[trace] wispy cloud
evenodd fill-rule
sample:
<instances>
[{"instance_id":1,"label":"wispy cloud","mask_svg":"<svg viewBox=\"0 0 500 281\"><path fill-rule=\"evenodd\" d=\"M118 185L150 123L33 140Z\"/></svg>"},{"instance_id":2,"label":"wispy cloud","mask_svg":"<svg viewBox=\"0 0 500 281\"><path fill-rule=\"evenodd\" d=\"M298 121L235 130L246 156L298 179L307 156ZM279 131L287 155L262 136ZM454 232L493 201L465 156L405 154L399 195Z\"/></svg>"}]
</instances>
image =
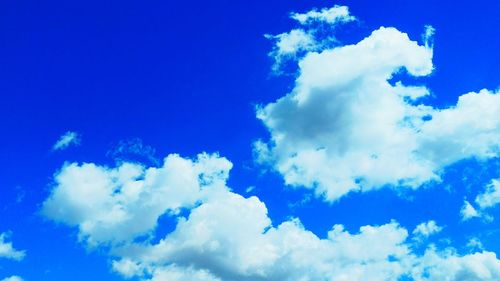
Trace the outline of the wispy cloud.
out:
<instances>
[{"instance_id":1,"label":"wispy cloud","mask_svg":"<svg viewBox=\"0 0 500 281\"><path fill-rule=\"evenodd\" d=\"M357 20L354 16L350 15L348 7L344 6L333 6L335 7L319 10L314 10L304 13L293 13L289 16L299 23L299 27L290 31L276 35L272 35L266 34L265 37L274 41L275 45L269 55L275 62L273 66L273 72L276 74L282 74L282 68L290 61L295 61L301 58L309 52L317 51L326 47L331 46L337 40L332 36L325 37L318 34L327 29L333 31L339 25Z\"/></svg>"},{"instance_id":2,"label":"wispy cloud","mask_svg":"<svg viewBox=\"0 0 500 281\"><path fill-rule=\"evenodd\" d=\"M59 150L63 150L67 148L72 145L79 145L81 141L81 136L77 133L72 131L68 131L60 137L58 141L53 145L52 150L55 151Z\"/></svg>"}]
</instances>

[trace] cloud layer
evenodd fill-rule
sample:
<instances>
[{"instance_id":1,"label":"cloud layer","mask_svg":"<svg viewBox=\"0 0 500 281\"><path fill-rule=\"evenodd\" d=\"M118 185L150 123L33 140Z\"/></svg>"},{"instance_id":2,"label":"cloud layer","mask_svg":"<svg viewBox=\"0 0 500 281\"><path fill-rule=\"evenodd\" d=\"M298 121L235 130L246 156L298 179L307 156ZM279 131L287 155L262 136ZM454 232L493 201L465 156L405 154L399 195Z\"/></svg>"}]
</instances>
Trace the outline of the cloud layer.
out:
<instances>
[{"instance_id":1,"label":"cloud layer","mask_svg":"<svg viewBox=\"0 0 500 281\"><path fill-rule=\"evenodd\" d=\"M348 231L341 225L334 225L325 237L321 238L307 229L295 218L274 225L268 215L266 205L255 196L247 198L233 192L225 185L232 164L227 160L216 155L200 154L196 159L188 159L175 155L169 155L160 168L151 167L147 168L136 164L124 163L114 169L90 163L65 165L55 176L55 185L50 196L44 203L44 213L48 218L78 228L81 241L92 247L106 247L112 260L112 269L126 278L137 276L143 280L159 281L185 280L333 280L394 280L403 276L412 277L416 280L442 280L443 276L448 276L450 280L463 280L463 276L484 280L496 280L500 275L500 262L492 252L483 252L461 255L451 248L440 250L430 246L422 256L413 251L414 246L407 230L394 221L378 226L364 226L354 233ZM158 219L166 214L177 223L174 229L163 237L155 237ZM428 235L437 231L437 224L427 223L416 228L421 234Z\"/></svg>"}]
</instances>

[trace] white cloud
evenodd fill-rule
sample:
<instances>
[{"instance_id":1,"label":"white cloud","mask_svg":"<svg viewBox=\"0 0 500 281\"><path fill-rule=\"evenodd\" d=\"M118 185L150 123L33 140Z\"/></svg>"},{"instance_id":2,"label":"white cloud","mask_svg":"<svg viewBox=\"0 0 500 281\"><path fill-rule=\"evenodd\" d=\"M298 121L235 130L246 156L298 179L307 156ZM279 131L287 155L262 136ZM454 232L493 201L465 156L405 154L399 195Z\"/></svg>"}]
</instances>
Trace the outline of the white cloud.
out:
<instances>
[{"instance_id":1,"label":"white cloud","mask_svg":"<svg viewBox=\"0 0 500 281\"><path fill-rule=\"evenodd\" d=\"M359 233L351 234L338 225L334 226L325 240L304 229L298 220L287 221L275 228L270 226L264 207L256 198L233 198L237 201L228 206L223 202L217 202L213 209L198 213L196 209L188 220L178 226L176 230L143 255L149 259L154 258L153 263L162 265L175 264L182 266L193 265L198 268L208 268L214 275L223 280L326 280L335 276L339 280L377 280L394 279L404 271L399 259L404 259L408 249L402 243L408 234L394 223L377 227L368 226L362 227ZM217 208L228 208L232 213L229 218L221 213ZM238 220L238 215L243 215L244 219ZM247 222L243 230L238 228ZM395 261L390 261L390 256Z\"/></svg>"},{"instance_id":2,"label":"white cloud","mask_svg":"<svg viewBox=\"0 0 500 281\"><path fill-rule=\"evenodd\" d=\"M108 244L115 244L129 241L135 237L148 234L155 229L158 217L165 213L174 214L183 208L192 207L204 196L204 190L208 188L218 188L224 184L228 172L231 167L231 162L213 155L201 154L195 160L185 159L173 154L165 158L163 166L158 168L154 167L146 168L140 165L126 162L115 168L110 168L89 163L79 165L75 163L65 165L55 176L55 186L49 198L44 202L42 211L45 216L59 222L78 227L80 240L85 242L90 246L103 243Z\"/></svg>"},{"instance_id":3,"label":"white cloud","mask_svg":"<svg viewBox=\"0 0 500 281\"><path fill-rule=\"evenodd\" d=\"M58 141L53 145L52 150L54 151L59 150L63 150L67 148L72 145L79 145L81 141L81 139L78 133L70 131L68 131L60 137Z\"/></svg>"},{"instance_id":4,"label":"white cloud","mask_svg":"<svg viewBox=\"0 0 500 281\"><path fill-rule=\"evenodd\" d=\"M320 23L328 25L329 29L334 29L338 24L354 21L356 17L350 16L347 6L335 6L331 8L325 8L320 11L315 10L304 13L292 13L290 17L300 23L300 27L287 32L276 35L266 35L266 38L271 39L275 41L275 45L269 54L275 61L273 68L274 73L280 73L282 65L288 61L294 61L303 56L305 52L315 51L325 47L330 46L336 41L333 36L326 38L317 35L319 28L312 23ZM321 27L319 30L325 29Z\"/></svg>"},{"instance_id":5,"label":"white cloud","mask_svg":"<svg viewBox=\"0 0 500 281\"><path fill-rule=\"evenodd\" d=\"M324 240L303 228L299 220L295 219L283 222L278 227L273 227L265 206L257 197L245 198L228 190L218 190L206 198L201 205L193 209L187 218L180 218L175 230L169 234L158 243L153 245L137 245L115 249L113 255L123 255L123 260L117 263L127 264L125 272L130 268L143 269L137 275L141 276L145 272L154 276L151 280L170 280L162 277L164 272L170 272L174 268L179 276L196 276L200 280L326 280L334 276L340 280L384 280L395 279L409 269L402 261L410 262L412 258L409 247L403 243L407 237L407 231L394 222L380 226L363 226L358 233L351 234L345 230L342 225L335 225ZM122 275L127 274L115 267Z\"/></svg>"},{"instance_id":6,"label":"white cloud","mask_svg":"<svg viewBox=\"0 0 500 281\"><path fill-rule=\"evenodd\" d=\"M427 159L436 163L439 168L456 162L460 160L474 157L480 160L499 156L500 140L500 94L497 92L491 92L487 90L482 90L477 93L468 93L459 97L457 104L453 107L441 110L435 109L432 115L433 119L421 125L422 135L419 153Z\"/></svg>"},{"instance_id":7,"label":"white cloud","mask_svg":"<svg viewBox=\"0 0 500 281\"><path fill-rule=\"evenodd\" d=\"M176 229L157 244L151 246L141 254L138 260L156 269L175 265L179 268L186 267L190 273L192 267L211 271L210 280L217 278L223 280L332 280L395 280L404 275L410 275L417 280L443 280L444 273L454 277L448 280L460 280L464 276L483 278L478 280L494 280L500 273L499 262L492 252L461 256L450 250L442 252L430 248L424 256L418 256L411 252L411 243L407 241L407 231L394 222L385 225L361 227L358 233L349 233L340 225L334 225L324 240L304 228L297 219L284 222L275 228L271 226L264 204L254 197L244 198L235 194L227 193L216 197L193 210L187 219L181 219Z\"/></svg>"},{"instance_id":8,"label":"white cloud","mask_svg":"<svg viewBox=\"0 0 500 281\"><path fill-rule=\"evenodd\" d=\"M17 276L13 276L9 277L2 279L2 281L23 281L23 279L21 277Z\"/></svg>"},{"instance_id":9,"label":"white cloud","mask_svg":"<svg viewBox=\"0 0 500 281\"><path fill-rule=\"evenodd\" d=\"M307 33L301 29L294 29L287 33L283 33L275 36L266 35L267 38L276 40L276 44L275 55L284 56L295 56L296 53L300 51L305 51L314 49L316 46L316 42L312 34Z\"/></svg>"},{"instance_id":10,"label":"white cloud","mask_svg":"<svg viewBox=\"0 0 500 281\"><path fill-rule=\"evenodd\" d=\"M123 277L127 278L131 278L135 276L142 276L145 269L143 266L138 263L126 258L124 258L120 260L114 260L112 263L112 269Z\"/></svg>"},{"instance_id":11,"label":"white cloud","mask_svg":"<svg viewBox=\"0 0 500 281\"><path fill-rule=\"evenodd\" d=\"M440 232L442 228L432 220L418 225L412 233L394 221L381 225L366 225L350 232L341 224L334 225L323 238L311 232L295 217L273 224L266 206L257 196L244 197L231 191L226 183L232 164L224 158L203 153L195 159L187 159L175 154L166 157L161 167L147 167L138 164L123 162L114 168L93 164L67 164L57 173L51 194L43 204L43 213L47 218L77 228L80 240L92 247L102 247L110 256L112 270L126 278L136 277L145 281L190 280L201 281L260 280L264 281L361 280L366 281L397 280L404 277L427 281L498 280L500 275L500 262L494 253L485 251L462 255L452 248L439 249L431 245L421 254L415 251L415 240ZM258 116L271 131L271 141L256 143L257 160L270 164L284 176L287 184L312 188L329 200L335 200L353 190L369 190L389 184L416 187L431 180L439 180L439 172L443 167L465 158L486 159L497 155L500 118L498 106L500 95L485 90L461 96L456 106L442 110L417 103L420 98L429 95L428 89L421 86L408 86L400 82L389 83L394 74L404 71L413 76L426 76L432 72L432 28L426 28L423 46L409 39L407 35L393 28L380 28L357 44L333 48L315 35L314 23L333 24L353 20L346 9L337 6L331 9L291 15L305 28L276 36L275 56L300 57L299 72L294 90L277 101L258 109ZM156 231L159 218L166 215L177 224L171 232L158 237ZM463 212L470 216L472 211L468 209Z\"/></svg>"},{"instance_id":12,"label":"white cloud","mask_svg":"<svg viewBox=\"0 0 500 281\"><path fill-rule=\"evenodd\" d=\"M199 270L192 268L188 267L166 266L167 267L162 267L154 270L152 274L152 278L148 281L183 281L187 280L194 281L220 281L222 280L214 276L206 270Z\"/></svg>"},{"instance_id":13,"label":"white cloud","mask_svg":"<svg viewBox=\"0 0 500 281\"><path fill-rule=\"evenodd\" d=\"M479 212L466 200L464 200L464 203L460 211L461 216L463 221L469 220L469 219L481 216Z\"/></svg>"},{"instance_id":14,"label":"white cloud","mask_svg":"<svg viewBox=\"0 0 500 281\"><path fill-rule=\"evenodd\" d=\"M486 210L495 206L500 203L500 179L493 179L485 188L484 192L477 195L475 199L476 208L469 202L465 200L461 212L462 220L466 221L473 218L482 218L486 222L491 222L494 218L486 212Z\"/></svg>"},{"instance_id":15,"label":"white cloud","mask_svg":"<svg viewBox=\"0 0 500 281\"><path fill-rule=\"evenodd\" d=\"M227 193L216 197L194 209L188 218L180 220L175 230L157 244L146 247L139 255L136 247L132 255L149 273L155 276L152 280L169 280L156 277L157 272L163 272L173 266L179 270L184 268L189 277L193 272L193 268L198 268L206 279L200 280L332 280L395 280L404 275L411 276L417 280L444 280L442 276L454 276L450 280L463 280L462 276L477 277L469 280L494 280L500 273L499 262L493 253L486 252L460 256L451 249L443 252L430 248L422 257L411 252L411 243L407 241L407 231L394 222L385 225L361 227L358 233L349 233L340 225L334 225L324 240L304 228L297 219L284 222L275 228L271 226L264 204L254 197L244 198L235 194Z\"/></svg>"},{"instance_id":16,"label":"white cloud","mask_svg":"<svg viewBox=\"0 0 500 281\"><path fill-rule=\"evenodd\" d=\"M412 274L416 281L424 280L435 281L446 280L453 281L474 280L489 281L500 280L500 261L493 252L479 252L462 256L457 255L454 251L449 250L441 253L439 253L432 249L429 249L420 260L421 261L413 270Z\"/></svg>"},{"instance_id":17,"label":"white cloud","mask_svg":"<svg viewBox=\"0 0 500 281\"><path fill-rule=\"evenodd\" d=\"M16 250L13 246L12 242L8 242L7 240L11 234L7 233L1 233L0 236L0 258L5 258L14 260L18 261L22 260L25 256L25 251Z\"/></svg>"},{"instance_id":18,"label":"white cloud","mask_svg":"<svg viewBox=\"0 0 500 281\"><path fill-rule=\"evenodd\" d=\"M449 165L461 160L473 158L480 160L498 156L500 144L500 94L485 90L460 96L456 105L445 109L434 108L420 103L419 98L429 95L429 90L422 86L407 86L400 82L388 82L398 73L405 71L409 76L428 76L433 70L433 50L428 42L422 46L397 29L381 27L359 43L309 52L299 61L299 70L294 89L288 94L274 102L258 108L257 116L269 130L271 137L267 142L260 141L255 144L256 160L268 164L283 175L286 184L314 189L316 193L333 202L351 191L366 191L388 185L417 188L428 181L440 181L440 172ZM431 37L433 30L427 26L425 38Z\"/></svg>"},{"instance_id":19,"label":"white cloud","mask_svg":"<svg viewBox=\"0 0 500 281\"><path fill-rule=\"evenodd\" d=\"M292 13L291 17L303 25L313 22L322 22L330 24L336 24L342 22L348 22L356 20L356 18L349 14L349 10L347 6L341 6L335 5L334 7L328 8L324 8L319 11L317 10L312 10L305 13Z\"/></svg>"},{"instance_id":20,"label":"white cloud","mask_svg":"<svg viewBox=\"0 0 500 281\"><path fill-rule=\"evenodd\" d=\"M78 228L81 239L95 247L106 246L112 261L112 269L126 278L138 277L148 281L195 280L225 281L234 280L349 280L396 280L402 276L411 276L418 280L439 280L444 272L457 278L448 280L462 280L459 276L497 276L500 271L497 267L498 261L493 253L485 252L462 256L451 250L441 251L430 248L423 257L413 252L413 245L406 229L393 222L382 225L364 226L356 232L349 232L341 225L334 225L325 237L321 238L304 227L298 219L289 219L275 226L269 218L265 204L254 196L246 198L231 191L225 184L232 163L216 155L201 154L195 159L186 159L176 155L169 155L161 168L149 168L129 163L122 163L116 168L109 168L90 163L81 165L68 163L55 176L55 185L50 196L44 203L43 212L48 218ZM162 237L154 237L158 219L167 212L177 223L174 230ZM428 223L422 233L435 233L437 226ZM147 234L156 239L136 239ZM185 208L189 214L175 212L180 208ZM435 269L435 262L443 265Z\"/></svg>"},{"instance_id":21,"label":"white cloud","mask_svg":"<svg viewBox=\"0 0 500 281\"><path fill-rule=\"evenodd\" d=\"M266 35L266 38L270 39L275 41L275 45L273 49L269 54L275 61L273 66L273 70L276 74L280 72L280 68L285 61L297 59L297 54L301 52L307 51L311 51L316 49L320 43L317 42L312 33L309 33L301 29L294 29L289 32L276 35Z\"/></svg>"},{"instance_id":22,"label":"white cloud","mask_svg":"<svg viewBox=\"0 0 500 281\"><path fill-rule=\"evenodd\" d=\"M428 237L434 234L438 233L442 231L443 227L439 226L434 220L431 220L427 222L424 222L416 226L416 228L412 231L413 235L421 237Z\"/></svg>"},{"instance_id":23,"label":"white cloud","mask_svg":"<svg viewBox=\"0 0 500 281\"><path fill-rule=\"evenodd\" d=\"M475 201L481 209L490 208L500 203L500 180L498 179L493 179L489 185L487 185L485 191L477 196L475 200Z\"/></svg>"}]
</instances>

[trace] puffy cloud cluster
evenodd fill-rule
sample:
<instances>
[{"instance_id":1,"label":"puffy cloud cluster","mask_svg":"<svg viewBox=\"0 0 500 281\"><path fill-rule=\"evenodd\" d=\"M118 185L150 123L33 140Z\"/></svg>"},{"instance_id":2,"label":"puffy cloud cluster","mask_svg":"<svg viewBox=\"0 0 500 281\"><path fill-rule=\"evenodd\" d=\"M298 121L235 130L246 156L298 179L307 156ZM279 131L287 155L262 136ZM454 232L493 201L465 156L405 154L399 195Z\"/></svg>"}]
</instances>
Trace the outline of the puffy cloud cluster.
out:
<instances>
[{"instance_id":1,"label":"puffy cloud cluster","mask_svg":"<svg viewBox=\"0 0 500 281\"><path fill-rule=\"evenodd\" d=\"M214 189L223 186L231 165L229 161L212 155L200 154L196 160L185 159L175 154L166 157L162 167L152 167L146 168L138 164L124 162L114 169L89 163L81 164L72 163L65 165L55 177L56 186L48 199L44 202L42 211L45 216L59 222L78 227L80 240L84 241L91 246L95 244L119 244L129 241L138 236L149 235L151 231L155 229L158 217L166 213L174 214L184 208L193 207L203 196L207 187Z\"/></svg>"},{"instance_id":2,"label":"puffy cloud cluster","mask_svg":"<svg viewBox=\"0 0 500 281\"><path fill-rule=\"evenodd\" d=\"M231 165L229 161L216 155L200 154L196 159L186 159L174 154L166 157L163 166L159 168L142 166L125 162L114 168L90 164L67 164L55 176L55 184L49 197L44 204L44 213L48 218L78 228L81 240L92 246L106 246L112 259L112 269L126 278L138 277L142 280L156 281L189 280L334 280L396 280L404 275L419 280L444 280L440 277L446 273L458 281L463 276L479 276L485 280L494 280L500 272L500 262L493 253L483 252L461 256L452 250L438 251L431 247L422 257L412 251L413 244L406 229L393 222L376 226L364 226L354 233L348 231L341 225L334 225L323 239L304 227L298 219L291 219L274 226L268 215L266 205L254 196L246 198L233 192L225 185ZM177 222L175 229L158 241L150 239L136 239L148 234L153 238L159 217L167 213ZM429 223L418 228L427 233L436 232L437 225ZM184 208L188 214L177 211Z\"/></svg>"},{"instance_id":3,"label":"puffy cloud cluster","mask_svg":"<svg viewBox=\"0 0 500 281\"><path fill-rule=\"evenodd\" d=\"M172 263L179 266L207 269L212 273L214 280L328 280L334 277L340 280L386 280L395 279L403 273L405 269L401 261L408 258L408 247L402 244L408 233L394 222L380 227L367 226L362 227L359 233L351 234L343 229L341 225L334 226L326 239L321 239L303 227L298 220L287 221L276 227L272 227L265 213L265 206L255 198L244 199L236 195L231 195L236 202L211 202L194 210L187 220L179 223L175 231L153 246L138 258L138 262L170 267ZM229 216L225 212L221 213L222 209L232 212Z\"/></svg>"},{"instance_id":4,"label":"puffy cloud cluster","mask_svg":"<svg viewBox=\"0 0 500 281\"><path fill-rule=\"evenodd\" d=\"M422 86L408 86L394 79L395 75L404 72L413 77L419 77L431 74L433 70L433 51L428 41L421 45L397 29L381 27L356 44L307 51L298 64L298 73L293 90L282 98L257 109L257 116L272 134L270 140L255 143L256 160L268 164L283 175L286 185L309 187L329 201L334 201L352 191L365 191L388 185L417 188L428 181L440 181L440 172L449 165L461 160L473 158L481 160L499 156L500 147L500 94L486 90L468 93L459 97L456 105L442 109L420 103L421 98L429 95L429 90ZM428 26L424 37L429 41L434 29Z\"/></svg>"},{"instance_id":5,"label":"puffy cloud cluster","mask_svg":"<svg viewBox=\"0 0 500 281\"><path fill-rule=\"evenodd\" d=\"M493 252L479 252L462 256L458 256L453 250L449 250L439 253L433 249L429 249L422 257L419 264L413 269L412 276L416 281L425 280L450 280L457 281L468 280L491 281L500 279L500 261Z\"/></svg>"}]
</instances>

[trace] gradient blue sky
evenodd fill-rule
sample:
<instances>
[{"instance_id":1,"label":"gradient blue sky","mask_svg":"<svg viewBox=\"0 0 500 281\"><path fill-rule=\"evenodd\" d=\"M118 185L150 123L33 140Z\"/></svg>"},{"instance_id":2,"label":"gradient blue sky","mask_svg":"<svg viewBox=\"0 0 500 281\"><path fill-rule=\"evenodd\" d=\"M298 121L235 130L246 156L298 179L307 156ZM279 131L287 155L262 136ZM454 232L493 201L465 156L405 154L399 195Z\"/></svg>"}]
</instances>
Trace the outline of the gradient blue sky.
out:
<instances>
[{"instance_id":1,"label":"gradient blue sky","mask_svg":"<svg viewBox=\"0 0 500 281\"><path fill-rule=\"evenodd\" d=\"M270 218L277 224L292 216L300 218L305 227L323 238L333 224L344 224L347 230L355 232L363 225L380 225L394 219L410 231L421 222L434 220L445 228L432 239L447 243L462 253L467 253L466 243L473 237L479 238L486 250L500 254L499 221L461 220L460 211L465 198L473 200L493 178L499 178L498 157L490 159L487 164L466 160L446 168L442 181L419 189L398 191L388 188L368 192L351 194L335 203L325 202L304 189L285 186L281 175L275 172L263 172L264 168L255 163L252 154L252 142L270 137L268 131L255 116L255 105L270 103L289 92L293 86L294 75L275 76L271 71L273 61L268 55L274 44L263 36L289 31L294 25L289 13L345 4L360 21L337 29L335 36L343 45L356 43L381 26L394 27L420 42L425 25L432 25L436 30L434 41L434 71L430 76L416 79L417 84L425 84L433 94L425 103L439 107L454 105L459 95L485 88L496 90L500 84L500 23L498 19L500 2L486 0L466 1L271 1L22 1L5 0L0 3L0 132L0 233L10 231L10 238L16 249L26 250L26 257L20 262L0 258L0 278L17 274L27 281L100 280L124 280L110 269L110 263L104 249L88 250L77 239L76 229L52 222L39 213L54 184L53 176L65 162L91 162L113 166L117 156L155 165L171 152L190 158L203 151L218 152L233 163L228 185L238 194L258 196L267 206ZM81 143L63 150L52 151L53 144L67 131L78 132ZM142 145L142 155L115 151L123 143ZM161 234L167 233L175 226L165 219L156 231ZM488 212L493 217L499 217L499 206ZM247 187L256 187L247 194Z\"/></svg>"}]
</instances>

